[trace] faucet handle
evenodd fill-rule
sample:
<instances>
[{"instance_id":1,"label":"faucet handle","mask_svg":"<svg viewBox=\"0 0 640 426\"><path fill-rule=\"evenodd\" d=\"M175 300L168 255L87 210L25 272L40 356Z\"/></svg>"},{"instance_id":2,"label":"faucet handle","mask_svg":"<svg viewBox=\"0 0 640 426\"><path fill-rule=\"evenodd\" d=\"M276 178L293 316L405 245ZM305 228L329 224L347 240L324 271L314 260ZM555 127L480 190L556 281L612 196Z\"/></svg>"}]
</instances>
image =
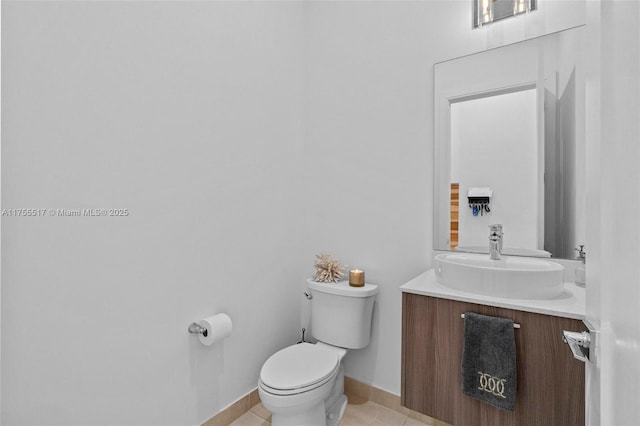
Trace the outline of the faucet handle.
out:
<instances>
[{"instance_id":1,"label":"faucet handle","mask_svg":"<svg viewBox=\"0 0 640 426\"><path fill-rule=\"evenodd\" d=\"M500 224L492 224L494 225L490 225L489 228L491 232L502 232L502 225Z\"/></svg>"},{"instance_id":2,"label":"faucet handle","mask_svg":"<svg viewBox=\"0 0 640 426\"><path fill-rule=\"evenodd\" d=\"M578 259L583 261L583 263L586 259L586 253L584 250L584 245L579 245L579 248L574 248L574 250L578 252Z\"/></svg>"}]
</instances>

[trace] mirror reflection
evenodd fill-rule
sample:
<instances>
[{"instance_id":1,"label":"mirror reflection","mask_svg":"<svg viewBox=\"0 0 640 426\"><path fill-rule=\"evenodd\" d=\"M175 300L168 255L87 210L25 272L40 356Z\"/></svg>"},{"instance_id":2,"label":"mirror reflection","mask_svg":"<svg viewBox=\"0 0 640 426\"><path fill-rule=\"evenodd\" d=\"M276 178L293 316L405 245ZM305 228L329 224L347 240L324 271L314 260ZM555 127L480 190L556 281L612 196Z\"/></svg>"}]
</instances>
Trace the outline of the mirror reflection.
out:
<instances>
[{"instance_id":1,"label":"mirror reflection","mask_svg":"<svg viewBox=\"0 0 640 426\"><path fill-rule=\"evenodd\" d=\"M499 222L503 227L503 254L566 258L575 258L574 248L584 243L584 97L584 79L581 64L583 29L579 27L531 40L440 63L435 65L435 177L434 248L438 250L453 250L488 252L488 226Z\"/></svg>"}]
</instances>

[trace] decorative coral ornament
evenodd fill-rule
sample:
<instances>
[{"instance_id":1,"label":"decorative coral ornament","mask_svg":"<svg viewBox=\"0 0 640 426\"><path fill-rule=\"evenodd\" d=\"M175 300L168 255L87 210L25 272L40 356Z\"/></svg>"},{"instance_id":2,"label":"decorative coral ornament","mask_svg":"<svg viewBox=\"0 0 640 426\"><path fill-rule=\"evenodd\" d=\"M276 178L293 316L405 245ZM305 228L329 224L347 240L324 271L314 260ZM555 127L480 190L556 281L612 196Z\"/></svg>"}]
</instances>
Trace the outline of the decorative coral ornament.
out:
<instances>
[{"instance_id":1,"label":"decorative coral ornament","mask_svg":"<svg viewBox=\"0 0 640 426\"><path fill-rule=\"evenodd\" d=\"M337 282L341 280L345 271L345 267L337 260L327 254L318 254L314 263L315 271L314 280L318 282Z\"/></svg>"}]
</instances>

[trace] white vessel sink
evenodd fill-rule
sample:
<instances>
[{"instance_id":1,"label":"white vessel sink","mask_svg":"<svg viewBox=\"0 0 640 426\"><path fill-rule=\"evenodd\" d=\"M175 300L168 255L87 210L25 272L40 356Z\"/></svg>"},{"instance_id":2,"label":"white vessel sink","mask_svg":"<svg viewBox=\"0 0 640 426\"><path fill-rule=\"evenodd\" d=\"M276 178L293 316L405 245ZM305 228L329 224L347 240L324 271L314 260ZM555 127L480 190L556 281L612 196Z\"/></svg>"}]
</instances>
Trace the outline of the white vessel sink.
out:
<instances>
[{"instance_id":1,"label":"white vessel sink","mask_svg":"<svg viewBox=\"0 0 640 426\"><path fill-rule=\"evenodd\" d=\"M482 254L460 253L447 253L435 256L435 273L438 282L447 287L471 293L495 297L515 299L551 299L561 295L564 287L563 278L564 266L548 260L503 256L501 260L491 260L488 255Z\"/></svg>"}]
</instances>

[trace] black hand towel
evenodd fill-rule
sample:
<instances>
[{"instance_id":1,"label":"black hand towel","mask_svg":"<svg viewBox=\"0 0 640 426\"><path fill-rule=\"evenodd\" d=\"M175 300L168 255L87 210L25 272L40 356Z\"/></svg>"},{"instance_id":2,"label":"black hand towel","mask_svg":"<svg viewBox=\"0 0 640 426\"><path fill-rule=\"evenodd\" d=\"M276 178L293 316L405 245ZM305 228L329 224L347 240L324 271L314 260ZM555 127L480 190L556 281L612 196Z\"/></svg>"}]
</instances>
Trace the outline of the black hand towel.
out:
<instances>
[{"instance_id":1,"label":"black hand towel","mask_svg":"<svg viewBox=\"0 0 640 426\"><path fill-rule=\"evenodd\" d=\"M515 407L516 391L516 354L513 321L506 318L491 317L473 313L466 311L464 323L464 345L462 357L462 389L464 394L485 402L495 407L505 410L513 411Z\"/></svg>"}]
</instances>

